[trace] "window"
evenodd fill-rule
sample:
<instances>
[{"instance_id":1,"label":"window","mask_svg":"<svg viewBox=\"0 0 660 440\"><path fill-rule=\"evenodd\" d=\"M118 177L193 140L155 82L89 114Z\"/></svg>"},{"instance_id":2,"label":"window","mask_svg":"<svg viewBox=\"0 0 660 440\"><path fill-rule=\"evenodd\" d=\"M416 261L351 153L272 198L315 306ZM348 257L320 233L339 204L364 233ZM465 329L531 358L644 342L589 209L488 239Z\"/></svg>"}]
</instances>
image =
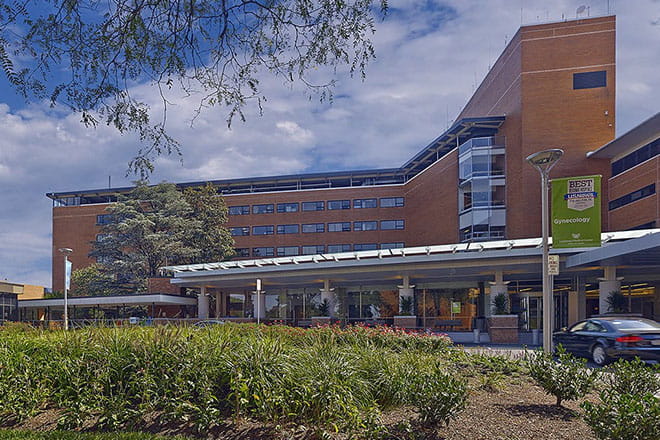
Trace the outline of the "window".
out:
<instances>
[{"instance_id":1,"label":"window","mask_svg":"<svg viewBox=\"0 0 660 440\"><path fill-rule=\"evenodd\" d=\"M253 248L253 256L256 257L270 257L274 256L274 248L272 247L255 247L257 248Z\"/></svg>"},{"instance_id":2,"label":"window","mask_svg":"<svg viewBox=\"0 0 660 440\"><path fill-rule=\"evenodd\" d=\"M606 87L606 71L595 71L593 72L589 72L577 73L573 74L573 89L586 89L591 88Z\"/></svg>"},{"instance_id":3,"label":"window","mask_svg":"<svg viewBox=\"0 0 660 440\"><path fill-rule=\"evenodd\" d=\"M277 250L277 255L280 256L294 256L299 255L299 248L296 246L287 246L285 247L278 247Z\"/></svg>"},{"instance_id":4,"label":"window","mask_svg":"<svg viewBox=\"0 0 660 440\"><path fill-rule=\"evenodd\" d=\"M277 204L277 212L280 213L285 213L298 212L299 208L299 205L296 201L296 203L281 203Z\"/></svg>"},{"instance_id":5,"label":"window","mask_svg":"<svg viewBox=\"0 0 660 440\"><path fill-rule=\"evenodd\" d=\"M655 229L656 227L656 221L652 221L627 229L630 230L636 230L651 229Z\"/></svg>"},{"instance_id":6,"label":"window","mask_svg":"<svg viewBox=\"0 0 660 440\"><path fill-rule=\"evenodd\" d=\"M368 243L366 244L355 244L354 247L354 251L359 251L376 250L378 249L378 245L374 243Z\"/></svg>"},{"instance_id":7,"label":"window","mask_svg":"<svg viewBox=\"0 0 660 440\"><path fill-rule=\"evenodd\" d=\"M328 210L339 210L350 209L350 200L330 200L332 201L328 201Z\"/></svg>"},{"instance_id":8,"label":"window","mask_svg":"<svg viewBox=\"0 0 660 440\"><path fill-rule=\"evenodd\" d=\"M377 221L357 221L353 223L353 227L354 231L373 231L378 229L378 226Z\"/></svg>"},{"instance_id":9,"label":"window","mask_svg":"<svg viewBox=\"0 0 660 440\"><path fill-rule=\"evenodd\" d=\"M274 211L274 205L272 204L262 204L258 205L254 205L252 206L252 210L253 214L266 214L273 213Z\"/></svg>"},{"instance_id":10,"label":"window","mask_svg":"<svg viewBox=\"0 0 660 440\"><path fill-rule=\"evenodd\" d=\"M253 226L252 230L252 234L255 235L272 235L274 232L274 228L273 224L268 226Z\"/></svg>"},{"instance_id":11,"label":"window","mask_svg":"<svg viewBox=\"0 0 660 440\"><path fill-rule=\"evenodd\" d=\"M325 224L323 223L314 223L312 224L303 224L302 227L302 232L305 233L321 233L325 232Z\"/></svg>"},{"instance_id":12,"label":"window","mask_svg":"<svg viewBox=\"0 0 660 440\"><path fill-rule=\"evenodd\" d=\"M242 206L229 206L228 211L229 215L249 215L250 213L250 209L249 205L246 205Z\"/></svg>"},{"instance_id":13,"label":"window","mask_svg":"<svg viewBox=\"0 0 660 440\"><path fill-rule=\"evenodd\" d=\"M381 243L380 245L380 249L393 249L404 248L405 246L406 245L402 242L394 242L392 243Z\"/></svg>"},{"instance_id":14,"label":"window","mask_svg":"<svg viewBox=\"0 0 660 440\"><path fill-rule=\"evenodd\" d=\"M96 224L99 225L104 225L111 224L115 222L115 216L112 214L100 214L102 215L97 215L97 219Z\"/></svg>"},{"instance_id":15,"label":"window","mask_svg":"<svg viewBox=\"0 0 660 440\"><path fill-rule=\"evenodd\" d=\"M380 229L383 230L403 230L404 228L404 220L382 220L380 223Z\"/></svg>"},{"instance_id":16,"label":"window","mask_svg":"<svg viewBox=\"0 0 660 440\"><path fill-rule=\"evenodd\" d=\"M655 184L652 184L645 187L609 202L609 210L613 210L631 203L654 194L656 191Z\"/></svg>"},{"instance_id":17,"label":"window","mask_svg":"<svg viewBox=\"0 0 660 440\"><path fill-rule=\"evenodd\" d=\"M377 206L377 199L373 198L369 199L354 199L353 202L353 206L355 209L368 208L376 208Z\"/></svg>"},{"instance_id":18,"label":"window","mask_svg":"<svg viewBox=\"0 0 660 440\"><path fill-rule=\"evenodd\" d=\"M323 211L325 207L325 203L322 201L313 201L311 202L302 202L302 211Z\"/></svg>"},{"instance_id":19,"label":"window","mask_svg":"<svg viewBox=\"0 0 660 440\"><path fill-rule=\"evenodd\" d=\"M347 232L351 231L351 223L349 222L337 222L335 223L328 223L328 232Z\"/></svg>"},{"instance_id":20,"label":"window","mask_svg":"<svg viewBox=\"0 0 660 440\"><path fill-rule=\"evenodd\" d=\"M250 234L250 229L249 225L244 227L232 227L230 228L230 232L231 236L249 236Z\"/></svg>"},{"instance_id":21,"label":"window","mask_svg":"<svg viewBox=\"0 0 660 440\"><path fill-rule=\"evenodd\" d=\"M277 233L280 234L298 234L299 232L299 225L297 224L290 224L288 225L278 225L277 228Z\"/></svg>"},{"instance_id":22,"label":"window","mask_svg":"<svg viewBox=\"0 0 660 440\"><path fill-rule=\"evenodd\" d=\"M323 245L304 245L306 246L302 246L302 255L310 255L321 254L325 252L325 246Z\"/></svg>"},{"instance_id":23,"label":"window","mask_svg":"<svg viewBox=\"0 0 660 440\"><path fill-rule=\"evenodd\" d=\"M245 258L249 258L250 256L250 249L248 248L236 248L235 251L235 256L238 257Z\"/></svg>"},{"instance_id":24,"label":"window","mask_svg":"<svg viewBox=\"0 0 660 440\"><path fill-rule=\"evenodd\" d=\"M381 198L380 201L380 206L381 208L402 207L404 206L404 198L402 197L391 197L389 198Z\"/></svg>"},{"instance_id":25,"label":"window","mask_svg":"<svg viewBox=\"0 0 660 440\"><path fill-rule=\"evenodd\" d=\"M347 252L351 251L351 245L349 244L332 244L328 245L328 253L336 253Z\"/></svg>"},{"instance_id":26,"label":"window","mask_svg":"<svg viewBox=\"0 0 660 440\"><path fill-rule=\"evenodd\" d=\"M639 164L660 154L660 137L633 152L612 163L612 177L621 173Z\"/></svg>"}]
</instances>

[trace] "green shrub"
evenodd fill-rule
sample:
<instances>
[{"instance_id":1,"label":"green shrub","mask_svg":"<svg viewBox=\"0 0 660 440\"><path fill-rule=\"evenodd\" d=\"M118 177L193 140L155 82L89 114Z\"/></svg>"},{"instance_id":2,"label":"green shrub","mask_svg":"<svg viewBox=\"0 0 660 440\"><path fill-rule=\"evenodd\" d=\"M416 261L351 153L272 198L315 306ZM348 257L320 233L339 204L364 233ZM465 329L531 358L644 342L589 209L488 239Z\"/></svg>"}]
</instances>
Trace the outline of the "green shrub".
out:
<instances>
[{"instance_id":1,"label":"green shrub","mask_svg":"<svg viewBox=\"0 0 660 440\"><path fill-rule=\"evenodd\" d=\"M583 402L581 406L584 411L584 420L591 428L598 439L603 440L657 440L660 433L660 401L650 393L642 394L620 394L609 391L605 391L600 394L601 403Z\"/></svg>"},{"instance_id":2,"label":"green shrub","mask_svg":"<svg viewBox=\"0 0 660 440\"><path fill-rule=\"evenodd\" d=\"M564 350L560 344L557 348L557 361L552 355L539 350L526 354L525 359L530 375L538 385L548 393L556 397L556 405L560 407L563 400L575 400L584 396L591 389L597 372L586 368L586 360L575 358Z\"/></svg>"},{"instance_id":3,"label":"green shrub","mask_svg":"<svg viewBox=\"0 0 660 440\"><path fill-rule=\"evenodd\" d=\"M638 440L656 440L660 433L660 401L653 395L660 390L660 378L654 368L649 367L641 360L637 358L631 361L619 360L608 369L602 379L602 389L599 395L600 403L585 402L581 405L584 411L584 419L594 432L598 439L605 440L623 439Z\"/></svg>"},{"instance_id":4,"label":"green shrub","mask_svg":"<svg viewBox=\"0 0 660 440\"><path fill-rule=\"evenodd\" d=\"M407 401L418 410L422 423L429 424L444 423L448 425L450 420L460 413L465 407L467 402L467 386L465 381L453 377L443 371L439 367L435 367L431 371L422 373L413 378Z\"/></svg>"},{"instance_id":5,"label":"green shrub","mask_svg":"<svg viewBox=\"0 0 660 440\"><path fill-rule=\"evenodd\" d=\"M646 365L640 358L635 358L629 361L621 359L612 365L605 371L610 374L604 374L602 378L603 385L605 389L618 394L631 394L642 395L647 393L654 394L660 391L660 372L651 367Z\"/></svg>"}]
</instances>

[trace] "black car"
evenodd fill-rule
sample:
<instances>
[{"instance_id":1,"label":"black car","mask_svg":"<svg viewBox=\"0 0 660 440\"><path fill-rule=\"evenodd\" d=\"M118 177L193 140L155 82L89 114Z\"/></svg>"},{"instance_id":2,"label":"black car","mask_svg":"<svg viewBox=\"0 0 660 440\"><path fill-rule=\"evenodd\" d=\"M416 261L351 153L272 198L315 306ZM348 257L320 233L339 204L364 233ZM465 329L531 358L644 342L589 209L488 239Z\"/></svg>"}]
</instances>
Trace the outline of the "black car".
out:
<instances>
[{"instance_id":1,"label":"black car","mask_svg":"<svg viewBox=\"0 0 660 440\"><path fill-rule=\"evenodd\" d=\"M556 347L559 343L569 352L578 356L591 358L597 365L602 366L615 359L638 357L643 360L660 362L660 323L645 318L624 316L605 316L592 318L575 323L569 328L553 333L553 342Z\"/></svg>"}]
</instances>

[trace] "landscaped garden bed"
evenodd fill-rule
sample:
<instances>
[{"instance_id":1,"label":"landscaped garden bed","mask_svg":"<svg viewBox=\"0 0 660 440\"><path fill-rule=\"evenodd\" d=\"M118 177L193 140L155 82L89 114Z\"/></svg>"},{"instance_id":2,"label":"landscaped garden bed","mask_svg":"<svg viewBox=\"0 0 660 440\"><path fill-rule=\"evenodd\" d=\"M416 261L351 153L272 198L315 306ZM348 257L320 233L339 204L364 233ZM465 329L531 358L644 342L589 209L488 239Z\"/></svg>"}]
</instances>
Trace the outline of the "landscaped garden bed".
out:
<instances>
[{"instance_id":1,"label":"landscaped garden bed","mask_svg":"<svg viewBox=\"0 0 660 440\"><path fill-rule=\"evenodd\" d=\"M0 333L0 425L7 429L47 432L66 430L71 432L132 431L204 438L252 439L325 438L460 439L582 439L597 438L585 420L579 402L586 400L597 404L608 396L586 395L597 377L585 374L590 383L579 384L581 364L560 363L563 369L540 379L534 371L554 370L553 363L539 356L519 360L468 353L452 345L446 337L387 328L349 327L326 327L309 329L238 324L228 324L198 329L170 327L146 328L100 328L71 331L6 330ZM88 437L37 437L24 437L0 431L0 438L84 440ZM658 411L658 402L648 401L637 423ZM548 394L533 382L532 376L555 396ZM592 409L594 420L602 416ZM653 419L647 429L654 429Z\"/></svg>"}]
</instances>

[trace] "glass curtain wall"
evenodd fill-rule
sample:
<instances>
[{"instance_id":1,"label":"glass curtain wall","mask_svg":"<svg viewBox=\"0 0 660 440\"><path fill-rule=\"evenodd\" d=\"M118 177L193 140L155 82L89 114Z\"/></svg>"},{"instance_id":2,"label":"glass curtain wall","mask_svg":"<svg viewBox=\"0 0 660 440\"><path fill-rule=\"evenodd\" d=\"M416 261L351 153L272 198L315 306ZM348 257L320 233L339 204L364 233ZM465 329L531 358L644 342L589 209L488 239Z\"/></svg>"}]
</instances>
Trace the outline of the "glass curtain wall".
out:
<instances>
[{"instance_id":1,"label":"glass curtain wall","mask_svg":"<svg viewBox=\"0 0 660 440\"><path fill-rule=\"evenodd\" d=\"M505 232L505 141L503 137L472 138L459 147L459 179L458 186L460 237L461 242L472 241L481 241L504 238Z\"/></svg>"}]
</instances>

